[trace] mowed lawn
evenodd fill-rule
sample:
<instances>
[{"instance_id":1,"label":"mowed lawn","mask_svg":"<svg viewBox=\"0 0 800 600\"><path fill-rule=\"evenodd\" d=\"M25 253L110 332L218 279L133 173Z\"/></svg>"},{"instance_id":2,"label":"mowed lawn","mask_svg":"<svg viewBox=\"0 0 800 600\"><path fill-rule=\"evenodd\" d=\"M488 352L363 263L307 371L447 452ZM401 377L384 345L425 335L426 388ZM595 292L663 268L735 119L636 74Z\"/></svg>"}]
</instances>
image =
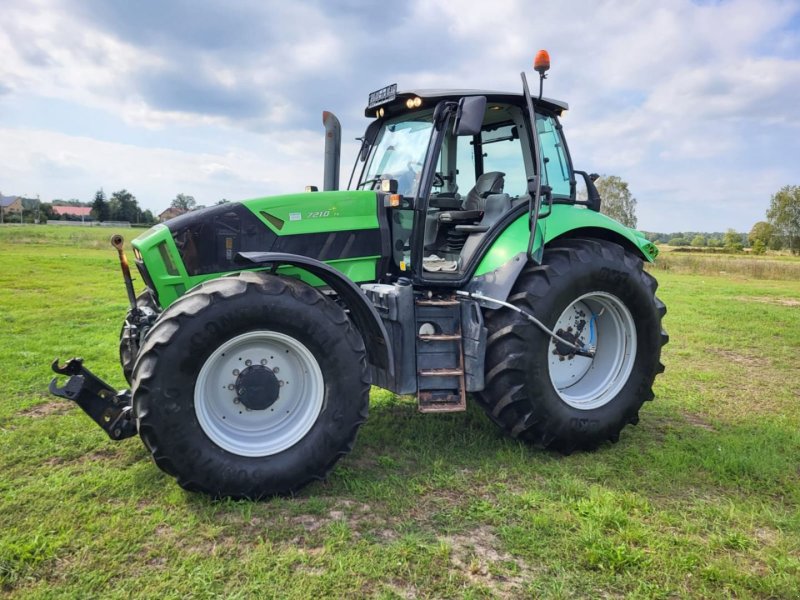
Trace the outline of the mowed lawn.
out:
<instances>
[{"instance_id":1,"label":"mowed lawn","mask_svg":"<svg viewBox=\"0 0 800 600\"><path fill-rule=\"evenodd\" d=\"M656 380L656 400L643 407L639 426L625 428L618 444L566 457L527 447L501 435L478 408L456 415L420 415L413 400L374 389L370 413L352 454L340 462L326 482L311 485L296 497L259 502L216 501L184 491L154 466L138 438L115 444L76 407L47 395L51 360L79 355L96 374L119 386L124 383L117 361L117 339L127 303L108 230L1 227L0 232L0 597L59 598L199 597L260 598L370 597L403 598L800 597L800 281L751 279L735 272L687 274L655 269L669 312L664 323L672 338L662 357L668 370Z\"/></svg>"}]
</instances>

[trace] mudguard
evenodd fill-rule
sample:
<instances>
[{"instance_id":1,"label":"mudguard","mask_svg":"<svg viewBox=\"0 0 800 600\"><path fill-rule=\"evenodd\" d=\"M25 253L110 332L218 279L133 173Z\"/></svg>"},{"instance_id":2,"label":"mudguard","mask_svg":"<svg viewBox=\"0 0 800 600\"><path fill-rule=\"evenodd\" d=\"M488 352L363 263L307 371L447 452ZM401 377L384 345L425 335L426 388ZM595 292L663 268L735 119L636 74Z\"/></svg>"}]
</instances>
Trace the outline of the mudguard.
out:
<instances>
[{"instance_id":1,"label":"mudguard","mask_svg":"<svg viewBox=\"0 0 800 600\"><path fill-rule=\"evenodd\" d=\"M256 265L270 265L274 271L280 266L293 266L304 270L321 280L337 294L348 309L355 325L363 337L368 350L367 354L369 362L394 374L394 360L392 348L388 344L388 334L382 321L372 303L357 285L337 270L320 261L311 258L293 254L272 252L239 252L236 259Z\"/></svg>"},{"instance_id":2,"label":"mudguard","mask_svg":"<svg viewBox=\"0 0 800 600\"><path fill-rule=\"evenodd\" d=\"M658 253L658 248L636 231L627 227L603 214L580 207L558 204L553 206L549 217L538 220L536 242L533 249L535 254L542 247L559 238L566 237L591 237L614 242L639 255L646 261L653 262ZM515 220L500 234L484 255L466 289L472 292L478 292L502 300L506 299L519 273L527 262L525 253L529 238L528 217L526 213Z\"/></svg>"}]
</instances>

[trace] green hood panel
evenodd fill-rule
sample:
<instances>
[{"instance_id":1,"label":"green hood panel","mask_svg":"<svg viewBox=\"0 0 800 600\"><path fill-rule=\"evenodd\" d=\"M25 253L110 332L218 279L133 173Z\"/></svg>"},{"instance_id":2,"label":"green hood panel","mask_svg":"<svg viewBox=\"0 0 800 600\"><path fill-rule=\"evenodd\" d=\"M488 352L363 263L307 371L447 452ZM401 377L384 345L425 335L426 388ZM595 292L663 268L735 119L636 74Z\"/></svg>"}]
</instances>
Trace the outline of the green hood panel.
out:
<instances>
[{"instance_id":1,"label":"green hood panel","mask_svg":"<svg viewBox=\"0 0 800 600\"><path fill-rule=\"evenodd\" d=\"M377 211L377 197L374 191L351 191L310 192L257 198L243 201L241 203L255 214L278 236L378 228Z\"/></svg>"},{"instance_id":2,"label":"green hood panel","mask_svg":"<svg viewBox=\"0 0 800 600\"><path fill-rule=\"evenodd\" d=\"M545 245L555 239L569 232L577 230L607 230L617 237L623 238L639 251L645 260L652 262L658 253L658 249L638 232L603 214L578 206L559 204L552 206L552 212L546 219L540 219L537 225L538 232L534 252L541 246L542 232ZM480 276L495 270L519 253L526 251L529 238L528 215L526 213L510 224L495 242L483 258L474 275Z\"/></svg>"},{"instance_id":3,"label":"green hood panel","mask_svg":"<svg viewBox=\"0 0 800 600\"><path fill-rule=\"evenodd\" d=\"M274 250L305 255L309 252L326 252L326 258L319 258L356 282L374 281L380 253L377 194L371 191L336 191L332 192L313 192L256 198L231 204L245 213L249 212L270 231L269 237L276 241L261 250ZM176 222L183 216L164 224L157 225L133 240L137 263L146 268L147 284L156 291L160 305L165 308L197 284L243 268L232 263L229 268L221 268L211 272L189 272L173 236ZM314 286L323 283L301 269L287 266L279 269L279 273L297 276ZM200 245L217 244L216 234L212 231L208 237L200 240ZM210 217L208 212L196 211L193 215L201 222ZM350 252L350 256L339 254L342 243ZM353 231L353 236L335 233Z\"/></svg>"}]
</instances>

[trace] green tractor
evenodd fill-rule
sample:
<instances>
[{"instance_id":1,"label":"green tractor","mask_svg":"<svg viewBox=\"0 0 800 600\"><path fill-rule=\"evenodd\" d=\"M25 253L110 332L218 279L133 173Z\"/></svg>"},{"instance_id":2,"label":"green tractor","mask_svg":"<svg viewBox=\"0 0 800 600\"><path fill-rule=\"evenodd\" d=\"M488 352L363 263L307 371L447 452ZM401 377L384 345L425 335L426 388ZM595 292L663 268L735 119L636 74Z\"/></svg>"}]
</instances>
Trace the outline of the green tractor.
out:
<instances>
[{"instance_id":1,"label":"green tractor","mask_svg":"<svg viewBox=\"0 0 800 600\"><path fill-rule=\"evenodd\" d=\"M660 323L667 309L655 295L657 283L642 265L654 259L658 250L638 233L603 215L593 176L574 169L559 119L567 104L541 97L549 59L541 53L535 64L540 83L538 96L531 95L523 72L523 93L459 90L398 91L395 84L370 95L366 111L369 122L346 190L338 190L340 127L332 113L323 113L326 135L325 190L228 203L188 213L152 228L132 242L135 264L147 289L135 297L121 236L115 236L131 306L120 334L120 360L131 390L117 391L91 373L77 357L52 369L71 378L60 388L55 378L49 390L76 403L116 441L138 434L159 467L186 489L218 496L256 498L293 492L324 476L352 447L359 427L367 417L371 384L398 394L416 394L420 412L464 411L468 394L504 432L522 441L567 453L617 441L624 425L636 423L642 402L653 399L652 382L661 371L660 352L668 338ZM576 178L582 177L587 193L578 198Z\"/></svg>"}]
</instances>

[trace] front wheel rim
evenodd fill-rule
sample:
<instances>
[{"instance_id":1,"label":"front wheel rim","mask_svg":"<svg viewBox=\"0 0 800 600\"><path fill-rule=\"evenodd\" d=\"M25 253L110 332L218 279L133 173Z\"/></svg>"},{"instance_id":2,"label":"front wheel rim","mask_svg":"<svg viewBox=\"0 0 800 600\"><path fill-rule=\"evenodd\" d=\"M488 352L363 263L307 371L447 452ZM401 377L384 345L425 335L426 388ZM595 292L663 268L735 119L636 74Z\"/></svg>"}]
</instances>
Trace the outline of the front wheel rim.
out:
<instances>
[{"instance_id":1,"label":"front wheel rim","mask_svg":"<svg viewBox=\"0 0 800 600\"><path fill-rule=\"evenodd\" d=\"M282 333L271 331L253 331L232 338L214 350L202 366L195 385L194 396L195 412L200 426L213 443L239 456L260 457L277 454L297 444L312 428L323 408L324 380L318 362L308 348L296 339ZM280 384L277 400L264 409L249 409L237 398L236 381L241 372L254 365L271 369Z\"/></svg>"},{"instance_id":2,"label":"front wheel rim","mask_svg":"<svg viewBox=\"0 0 800 600\"><path fill-rule=\"evenodd\" d=\"M553 329L556 333L563 331L575 336L586 347L595 348L594 358L572 355L566 355L558 350L556 343L551 339L548 345L548 369L552 385L562 401L574 408L582 410L592 410L606 405L618 395L629 379L636 357L637 340L635 323L627 306L617 297L609 293L597 291L585 294L574 301L561 313Z\"/></svg>"}]
</instances>

